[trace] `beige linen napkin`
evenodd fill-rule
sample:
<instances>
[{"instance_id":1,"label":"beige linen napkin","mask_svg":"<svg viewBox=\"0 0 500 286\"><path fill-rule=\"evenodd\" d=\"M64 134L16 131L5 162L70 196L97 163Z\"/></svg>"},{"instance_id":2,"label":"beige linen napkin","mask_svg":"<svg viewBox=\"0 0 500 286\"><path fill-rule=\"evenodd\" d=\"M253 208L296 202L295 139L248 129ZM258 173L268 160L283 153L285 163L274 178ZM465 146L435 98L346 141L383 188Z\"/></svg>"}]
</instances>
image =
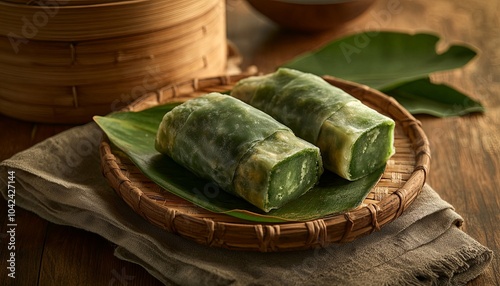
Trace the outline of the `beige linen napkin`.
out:
<instances>
[{"instance_id":1,"label":"beige linen napkin","mask_svg":"<svg viewBox=\"0 0 500 286\"><path fill-rule=\"evenodd\" d=\"M98 151L101 134L97 126L92 123L63 132L0 163L0 173L16 171L16 202L18 206L29 210L54 223L73 226L96 233L117 245L115 253L117 257L140 264L164 284L193 285L462 285L478 276L490 263L493 253L456 227L462 220L449 204L441 199L429 186L425 186L423 192L403 215L377 232L348 244L334 245L321 249L280 253L261 253L241 252L207 247L164 231L150 224L130 209L109 186L101 174ZM1 176L1 188L3 196L7 196L5 176Z\"/></svg>"}]
</instances>

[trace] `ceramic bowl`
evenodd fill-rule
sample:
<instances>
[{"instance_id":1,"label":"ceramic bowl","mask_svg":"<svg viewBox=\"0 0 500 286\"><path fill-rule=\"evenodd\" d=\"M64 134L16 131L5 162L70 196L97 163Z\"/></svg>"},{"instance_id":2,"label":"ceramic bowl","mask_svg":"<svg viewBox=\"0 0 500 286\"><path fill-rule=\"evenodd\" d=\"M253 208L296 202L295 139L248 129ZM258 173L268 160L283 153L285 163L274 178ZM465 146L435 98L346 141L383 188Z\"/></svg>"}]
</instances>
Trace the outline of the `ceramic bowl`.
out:
<instances>
[{"instance_id":1,"label":"ceramic bowl","mask_svg":"<svg viewBox=\"0 0 500 286\"><path fill-rule=\"evenodd\" d=\"M339 27L361 15L369 9L376 0L282 0L246 0L253 8L266 17L280 26L286 29L302 31L319 31L332 29Z\"/></svg>"}]
</instances>

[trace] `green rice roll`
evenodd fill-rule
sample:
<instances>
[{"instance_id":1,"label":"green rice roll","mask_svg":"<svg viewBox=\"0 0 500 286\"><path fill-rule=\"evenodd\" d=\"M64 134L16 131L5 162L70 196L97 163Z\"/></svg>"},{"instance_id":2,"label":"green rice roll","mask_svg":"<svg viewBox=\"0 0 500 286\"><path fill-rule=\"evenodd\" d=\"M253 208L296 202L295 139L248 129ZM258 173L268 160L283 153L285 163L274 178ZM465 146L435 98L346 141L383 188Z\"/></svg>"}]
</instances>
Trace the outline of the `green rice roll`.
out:
<instances>
[{"instance_id":1,"label":"green rice roll","mask_svg":"<svg viewBox=\"0 0 500 286\"><path fill-rule=\"evenodd\" d=\"M177 106L164 116L158 130L155 146L158 151L169 156L175 161L198 176L214 181L224 190L241 197L266 212L280 207L289 201L297 198L312 188L317 182L323 170L319 148L295 136L290 129L263 112L233 97L217 93L210 93Z\"/></svg>"},{"instance_id":2,"label":"green rice roll","mask_svg":"<svg viewBox=\"0 0 500 286\"><path fill-rule=\"evenodd\" d=\"M356 180L383 166L394 152L394 130L395 124L393 120L366 106L357 99L340 89L331 85L316 75L285 68L281 68L273 74L251 77L241 80L232 90L231 95L265 112L291 129L297 136L319 147L321 151L325 168L349 180Z\"/></svg>"}]
</instances>

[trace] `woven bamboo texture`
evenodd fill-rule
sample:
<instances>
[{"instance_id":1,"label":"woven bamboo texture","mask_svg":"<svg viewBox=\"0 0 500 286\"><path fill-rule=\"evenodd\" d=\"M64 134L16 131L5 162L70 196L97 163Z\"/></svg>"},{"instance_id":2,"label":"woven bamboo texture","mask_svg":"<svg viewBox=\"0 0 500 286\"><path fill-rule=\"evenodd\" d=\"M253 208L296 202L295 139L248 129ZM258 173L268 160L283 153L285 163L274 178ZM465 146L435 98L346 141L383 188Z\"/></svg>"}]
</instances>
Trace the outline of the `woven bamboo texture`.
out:
<instances>
[{"instance_id":1,"label":"woven bamboo texture","mask_svg":"<svg viewBox=\"0 0 500 286\"><path fill-rule=\"evenodd\" d=\"M0 113L24 120L55 123L81 123L89 121L94 114L105 114L120 109L146 93L175 82L222 74L226 67L227 49L225 23L225 2L221 0L183 0L161 1L137 0L108 1L102 0L32 1L0 0L0 79Z\"/></svg>"},{"instance_id":2,"label":"woven bamboo texture","mask_svg":"<svg viewBox=\"0 0 500 286\"><path fill-rule=\"evenodd\" d=\"M103 173L115 190L132 209L154 225L204 245L246 251L275 252L308 249L325 246L332 243L341 243L348 242L378 230L386 224L400 216L415 199L425 183L430 164L430 153L429 144L419 122L393 99L367 87L330 77L324 77L331 84L341 88L361 100L367 105L393 118L396 123L395 142L396 152L389 161L382 177L361 205L356 209L306 222L266 223L257 223L207 211L165 191L145 177L123 153L112 149L105 137L100 146ZM138 111L167 102L182 101L213 91L227 91L240 79L248 75L239 75L193 80L170 86L159 91L145 96L127 107L127 111Z\"/></svg>"}]
</instances>

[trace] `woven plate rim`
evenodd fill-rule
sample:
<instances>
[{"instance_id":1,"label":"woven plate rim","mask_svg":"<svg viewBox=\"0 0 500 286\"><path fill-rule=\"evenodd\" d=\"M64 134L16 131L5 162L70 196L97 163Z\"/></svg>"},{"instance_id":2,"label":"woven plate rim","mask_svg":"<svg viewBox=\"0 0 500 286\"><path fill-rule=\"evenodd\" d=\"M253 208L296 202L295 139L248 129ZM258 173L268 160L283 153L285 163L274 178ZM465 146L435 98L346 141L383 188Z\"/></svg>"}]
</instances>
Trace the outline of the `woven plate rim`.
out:
<instances>
[{"instance_id":1,"label":"woven plate rim","mask_svg":"<svg viewBox=\"0 0 500 286\"><path fill-rule=\"evenodd\" d=\"M132 209L151 223L167 231L209 246L238 250L268 252L276 252L308 249L326 246L330 244L348 242L379 230L386 224L400 216L417 197L426 181L431 159L429 143L420 123L394 99L378 91L365 86L325 75L325 81L354 95L366 104L375 106L393 118L402 129L411 144L411 148L414 152L414 166L405 182L396 190L376 202L368 200L356 209L340 214L304 222L264 223L251 222L221 214L212 214L202 217L178 210L147 196L144 191L145 187L137 184L129 178L130 174L118 155L114 153L107 138L103 136L100 146L101 165L103 174L116 192ZM153 93L147 94L127 106L123 111L139 111L163 103L185 100L212 91L229 90L238 80L255 74L255 71L236 75L195 79L167 86ZM159 192L165 192L155 185Z\"/></svg>"}]
</instances>

